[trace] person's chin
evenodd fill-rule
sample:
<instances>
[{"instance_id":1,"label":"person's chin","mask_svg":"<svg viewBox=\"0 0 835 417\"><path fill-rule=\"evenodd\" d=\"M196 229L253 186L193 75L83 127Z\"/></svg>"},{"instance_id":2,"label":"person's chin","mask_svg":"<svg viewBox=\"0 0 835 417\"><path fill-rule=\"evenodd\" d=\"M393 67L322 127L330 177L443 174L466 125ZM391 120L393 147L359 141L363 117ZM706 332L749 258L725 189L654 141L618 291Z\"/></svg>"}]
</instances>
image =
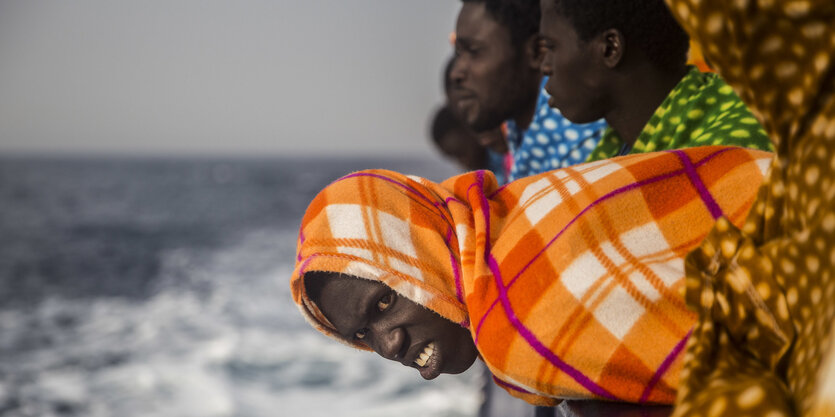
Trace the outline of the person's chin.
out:
<instances>
[{"instance_id":1,"label":"person's chin","mask_svg":"<svg viewBox=\"0 0 835 417\"><path fill-rule=\"evenodd\" d=\"M440 352L436 352L429 360L424 367L417 368L420 374L425 380L430 380L434 379L439 376L442 372L442 364Z\"/></svg>"},{"instance_id":2,"label":"person's chin","mask_svg":"<svg viewBox=\"0 0 835 417\"><path fill-rule=\"evenodd\" d=\"M558 102L552 97L548 100L548 105L553 108L558 110L563 117L572 123L577 124L583 124L592 122L598 120L598 118L590 118L572 110L571 106L560 106Z\"/></svg>"},{"instance_id":3,"label":"person's chin","mask_svg":"<svg viewBox=\"0 0 835 417\"><path fill-rule=\"evenodd\" d=\"M489 132L500 127L504 120L498 118L491 114L483 114L479 113L473 115L472 119L467 120L468 127L477 134Z\"/></svg>"},{"instance_id":4,"label":"person's chin","mask_svg":"<svg viewBox=\"0 0 835 417\"><path fill-rule=\"evenodd\" d=\"M548 106L552 108L558 109L564 115L565 115L563 111L562 106L560 106L558 100L557 101L553 95L550 96L548 100Z\"/></svg>"},{"instance_id":5,"label":"person's chin","mask_svg":"<svg viewBox=\"0 0 835 417\"><path fill-rule=\"evenodd\" d=\"M477 104L474 99L466 99L458 101L457 106L457 112L462 121L469 126L471 126L477 120L479 115L478 112Z\"/></svg>"}]
</instances>

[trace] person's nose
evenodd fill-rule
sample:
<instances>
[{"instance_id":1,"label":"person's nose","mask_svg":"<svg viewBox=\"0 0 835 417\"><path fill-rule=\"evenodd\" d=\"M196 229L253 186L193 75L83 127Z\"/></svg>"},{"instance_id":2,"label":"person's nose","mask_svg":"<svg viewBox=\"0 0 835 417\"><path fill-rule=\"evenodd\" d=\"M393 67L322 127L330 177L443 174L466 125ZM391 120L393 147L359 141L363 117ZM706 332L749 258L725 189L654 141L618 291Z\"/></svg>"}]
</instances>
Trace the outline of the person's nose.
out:
<instances>
[{"instance_id":1,"label":"person's nose","mask_svg":"<svg viewBox=\"0 0 835 417\"><path fill-rule=\"evenodd\" d=\"M465 59L461 57L456 57L452 65L450 72L450 79L454 85L459 85L463 82L466 77L466 64Z\"/></svg>"},{"instance_id":2,"label":"person's nose","mask_svg":"<svg viewBox=\"0 0 835 417\"><path fill-rule=\"evenodd\" d=\"M539 68L542 75L550 77L552 74L552 68L548 61L548 57L547 55L540 58L540 61Z\"/></svg>"},{"instance_id":3,"label":"person's nose","mask_svg":"<svg viewBox=\"0 0 835 417\"><path fill-rule=\"evenodd\" d=\"M378 329L373 329L375 332L373 349L381 356L387 359L395 361L402 362L404 353L403 349L406 342L406 337L405 330L401 327L397 327L387 328L383 327Z\"/></svg>"}]
</instances>

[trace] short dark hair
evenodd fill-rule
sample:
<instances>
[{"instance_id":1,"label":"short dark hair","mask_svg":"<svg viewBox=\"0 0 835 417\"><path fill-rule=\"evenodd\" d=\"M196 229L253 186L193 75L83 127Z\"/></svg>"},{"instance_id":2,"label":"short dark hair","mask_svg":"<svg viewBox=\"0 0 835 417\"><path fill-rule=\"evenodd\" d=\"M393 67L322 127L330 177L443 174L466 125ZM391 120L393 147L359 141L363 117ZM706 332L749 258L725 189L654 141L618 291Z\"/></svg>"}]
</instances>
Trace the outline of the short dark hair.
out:
<instances>
[{"instance_id":1,"label":"short dark hair","mask_svg":"<svg viewBox=\"0 0 835 417\"><path fill-rule=\"evenodd\" d=\"M511 40L514 45L519 46L529 38L538 34L540 18L540 8L538 0L462 0L463 3L483 3L488 14L497 22L508 29L511 36Z\"/></svg>"},{"instance_id":2,"label":"short dark hair","mask_svg":"<svg viewBox=\"0 0 835 417\"><path fill-rule=\"evenodd\" d=\"M689 46L689 37L673 16L663 0L553 0L557 11L572 23L581 40L586 41L606 30L613 28L619 30L626 39L627 48L638 47L654 65L662 69L669 70L682 66L686 63Z\"/></svg>"}]
</instances>

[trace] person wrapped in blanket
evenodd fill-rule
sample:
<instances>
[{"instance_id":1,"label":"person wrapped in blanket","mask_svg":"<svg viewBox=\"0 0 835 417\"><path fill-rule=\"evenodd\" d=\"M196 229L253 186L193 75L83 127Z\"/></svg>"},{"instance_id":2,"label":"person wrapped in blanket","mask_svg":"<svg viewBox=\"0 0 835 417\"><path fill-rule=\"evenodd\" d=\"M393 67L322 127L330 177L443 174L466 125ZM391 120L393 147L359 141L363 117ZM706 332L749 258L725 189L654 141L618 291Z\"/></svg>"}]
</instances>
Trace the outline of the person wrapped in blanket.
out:
<instances>
[{"instance_id":1,"label":"person wrapped in blanket","mask_svg":"<svg viewBox=\"0 0 835 417\"><path fill-rule=\"evenodd\" d=\"M500 188L490 171L475 171L437 183L384 170L361 171L336 180L313 199L302 220L295 268L290 279L291 293L302 314L315 329L349 346L370 351L413 368L425 379L465 371L479 357L491 371L495 381L512 395L538 405L554 405L561 399L600 399L638 403L672 404L679 384L683 348L697 317L684 304L684 255L702 241L718 217L739 226L748 213L772 156L771 152L716 146L634 155L578 165L521 179Z\"/></svg>"},{"instance_id":2,"label":"person wrapped in blanket","mask_svg":"<svg viewBox=\"0 0 835 417\"><path fill-rule=\"evenodd\" d=\"M767 178L760 190L755 204L743 226L721 219L705 241L686 258L686 303L700 315L690 339L674 416L835 416L835 224L835 26L835 3L831 0L667 0L671 10L694 39L702 46L706 58L734 89L762 123L777 150Z\"/></svg>"}]
</instances>

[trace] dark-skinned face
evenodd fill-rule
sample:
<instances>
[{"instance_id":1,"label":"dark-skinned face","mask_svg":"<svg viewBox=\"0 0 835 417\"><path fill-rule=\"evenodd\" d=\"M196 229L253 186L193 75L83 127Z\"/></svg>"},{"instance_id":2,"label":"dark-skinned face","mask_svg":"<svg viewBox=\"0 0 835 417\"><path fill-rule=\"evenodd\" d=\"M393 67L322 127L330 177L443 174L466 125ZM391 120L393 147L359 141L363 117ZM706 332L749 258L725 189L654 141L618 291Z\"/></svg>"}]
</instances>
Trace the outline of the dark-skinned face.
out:
<instances>
[{"instance_id":1,"label":"dark-skinned face","mask_svg":"<svg viewBox=\"0 0 835 417\"><path fill-rule=\"evenodd\" d=\"M477 351L469 331L396 293L384 284L374 281L334 274L319 278L325 281L318 299L313 301L344 338L364 344L383 357L417 369L423 378L432 379L443 373L455 374L463 372L470 367L477 357Z\"/></svg>"},{"instance_id":2,"label":"dark-skinned face","mask_svg":"<svg viewBox=\"0 0 835 417\"><path fill-rule=\"evenodd\" d=\"M541 72L549 78L545 87L550 96L549 105L558 109L566 118L575 123L588 123L605 117L605 110L601 103L602 92L598 78L599 68L595 65L594 54L594 46L589 42L583 42L569 20L564 16L558 13L553 0L541 0L540 43L542 58Z\"/></svg>"},{"instance_id":3,"label":"dark-skinned face","mask_svg":"<svg viewBox=\"0 0 835 417\"><path fill-rule=\"evenodd\" d=\"M457 20L455 45L456 57L450 75L451 81L450 102L456 112L469 127L476 132L482 132L497 128L506 120L513 118L520 110L532 106L525 101L535 102L538 93L539 75L526 59L525 53L514 46L509 30L497 22L487 12L483 3L468 2L463 4Z\"/></svg>"}]
</instances>

